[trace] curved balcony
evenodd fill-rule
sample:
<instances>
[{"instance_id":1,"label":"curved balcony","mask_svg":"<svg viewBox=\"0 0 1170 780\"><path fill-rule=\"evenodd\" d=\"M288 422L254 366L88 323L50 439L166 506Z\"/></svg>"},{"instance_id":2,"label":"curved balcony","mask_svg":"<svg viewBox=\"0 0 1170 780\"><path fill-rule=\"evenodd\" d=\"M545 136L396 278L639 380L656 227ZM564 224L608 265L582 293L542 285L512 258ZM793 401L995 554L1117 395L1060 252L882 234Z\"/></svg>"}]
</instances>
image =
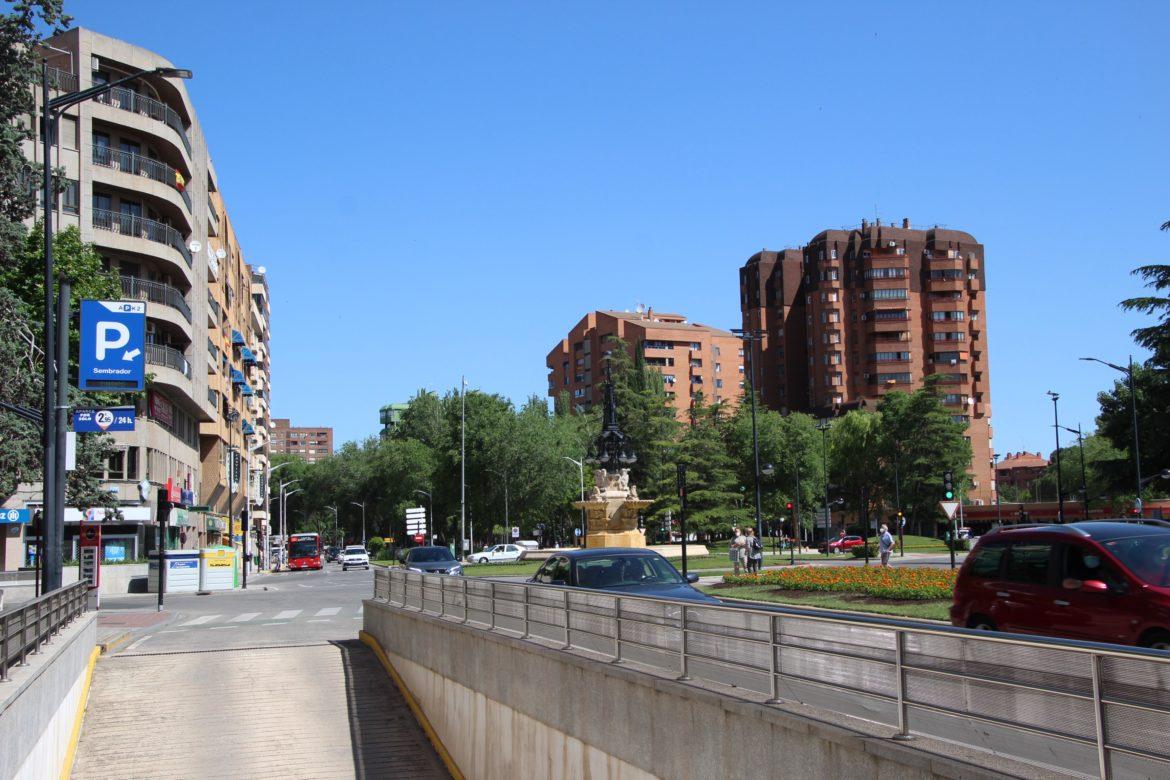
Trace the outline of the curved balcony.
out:
<instances>
[{"instance_id":1,"label":"curved balcony","mask_svg":"<svg viewBox=\"0 0 1170 780\"><path fill-rule=\"evenodd\" d=\"M164 197L170 199L176 191L185 205L187 214L193 214L193 208L190 196L184 187L179 184L182 179L179 171L164 162L135 153L100 145L92 145L92 160L94 165L134 176L145 177L166 186ZM129 189L139 189L132 184Z\"/></svg>"},{"instance_id":2,"label":"curved balcony","mask_svg":"<svg viewBox=\"0 0 1170 780\"><path fill-rule=\"evenodd\" d=\"M161 101L142 95L123 87L117 87L95 97L94 101L127 111L145 116L165 124L175 131L181 140L189 157L192 153L192 147L181 118L172 108Z\"/></svg>"},{"instance_id":3,"label":"curved balcony","mask_svg":"<svg viewBox=\"0 0 1170 780\"><path fill-rule=\"evenodd\" d=\"M180 254L189 270L193 264L191 255L180 233L174 228L159 222L140 217L104 209L91 209L92 226L96 229L109 231L120 235L138 239L142 239L169 246Z\"/></svg>"},{"instance_id":4,"label":"curved balcony","mask_svg":"<svg viewBox=\"0 0 1170 780\"><path fill-rule=\"evenodd\" d=\"M146 364L173 369L189 379L191 378L191 368L189 363L182 352L172 347L156 344L146 344Z\"/></svg>"},{"instance_id":5,"label":"curved balcony","mask_svg":"<svg viewBox=\"0 0 1170 780\"><path fill-rule=\"evenodd\" d=\"M163 305L179 312L188 324L192 323L192 312L183 294L176 288L162 283L145 280L130 276L121 276L121 281L123 293L126 297Z\"/></svg>"}]
</instances>

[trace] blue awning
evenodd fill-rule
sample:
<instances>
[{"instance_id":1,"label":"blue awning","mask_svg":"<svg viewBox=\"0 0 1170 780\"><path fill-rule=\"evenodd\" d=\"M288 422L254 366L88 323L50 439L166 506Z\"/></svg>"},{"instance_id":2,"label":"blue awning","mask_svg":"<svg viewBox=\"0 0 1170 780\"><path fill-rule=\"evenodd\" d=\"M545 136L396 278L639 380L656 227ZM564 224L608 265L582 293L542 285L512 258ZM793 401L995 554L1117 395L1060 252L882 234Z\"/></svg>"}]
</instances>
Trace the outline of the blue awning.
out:
<instances>
[{"instance_id":1,"label":"blue awning","mask_svg":"<svg viewBox=\"0 0 1170 780\"><path fill-rule=\"evenodd\" d=\"M240 332L236 330L232 330L231 337L233 345L244 345L246 342L243 336Z\"/></svg>"},{"instance_id":2,"label":"blue awning","mask_svg":"<svg viewBox=\"0 0 1170 780\"><path fill-rule=\"evenodd\" d=\"M254 392L248 384L245 383L241 385L241 395L246 396L253 396Z\"/></svg>"},{"instance_id":3,"label":"blue awning","mask_svg":"<svg viewBox=\"0 0 1170 780\"><path fill-rule=\"evenodd\" d=\"M254 428L251 423L245 420L242 424L242 429L243 433L249 435L254 433Z\"/></svg>"},{"instance_id":4,"label":"blue awning","mask_svg":"<svg viewBox=\"0 0 1170 780\"><path fill-rule=\"evenodd\" d=\"M246 383L246 379L242 372L232 367L230 374L232 383L239 385Z\"/></svg>"},{"instance_id":5,"label":"blue awning","mask_svg":"<svg viewBox=\"0 0 1170 780\"><path fill-rule=\"evenodd\" d=\"M247 363L256 363L257 359L250 349L246 347L241 347L240 351L243 361Z\"/></svg>"}]
</instances>

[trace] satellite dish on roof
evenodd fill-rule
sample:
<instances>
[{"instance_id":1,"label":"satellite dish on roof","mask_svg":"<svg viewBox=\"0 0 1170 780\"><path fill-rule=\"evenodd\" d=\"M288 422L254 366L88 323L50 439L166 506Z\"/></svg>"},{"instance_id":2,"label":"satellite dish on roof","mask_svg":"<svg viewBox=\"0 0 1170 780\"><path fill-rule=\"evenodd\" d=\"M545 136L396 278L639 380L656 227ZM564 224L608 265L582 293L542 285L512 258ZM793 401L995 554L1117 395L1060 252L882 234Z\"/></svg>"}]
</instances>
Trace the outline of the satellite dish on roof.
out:
<instances>
[{"instance_id":1,"label":"satellite dish on roof","mask_svg":"<svg viewBox=\"0 0 1170 780\"><path fill-rule=\"evenodd\" d=\"M266 273L266 267L264 266L260 266L257 268L257 272L261 275L265 275Z\"/></svg>"},{"instance_id":2,"label":"satellite dish on roof","mask_svg":"<svg viewBox=\"0 0 1170 780\"><path fill-rule=\"evenodd\" d=\"M198 253L202 248L202 243L196 240L192 240L188 246L192 253Z\"/></svg>"},{"instance_id":3,"label":"satellite dish on roof","mask_svg":"<svg viewBox=\"0 0 1170 780\"><path fill-rule=\"evenodd\" d=\"M223 248L216 249L216 257L221 260L225 258L227 254Z\"/></svg>"}]
</instances>

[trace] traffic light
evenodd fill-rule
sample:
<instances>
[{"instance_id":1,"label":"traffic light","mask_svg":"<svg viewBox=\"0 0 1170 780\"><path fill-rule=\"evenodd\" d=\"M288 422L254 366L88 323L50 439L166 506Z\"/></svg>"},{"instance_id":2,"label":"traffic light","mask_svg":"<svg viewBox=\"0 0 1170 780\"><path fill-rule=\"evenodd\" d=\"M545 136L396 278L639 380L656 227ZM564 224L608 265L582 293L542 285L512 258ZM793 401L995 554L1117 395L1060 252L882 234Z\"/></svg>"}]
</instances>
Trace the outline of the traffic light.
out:
<instances>
[{"instance_id":1,"label":"traffic light","mask_svg":"<svg viewBox=\"0 0 1170 780\"><path fill-rule=\"evenodd\" d=\"M1021 504L1018 511L1018 518L1020 523L1024 523L1028 521L1028 514L1024 508Z\"/></svg>"},{"instance_id":2,"label":"traffic light","mask_svg":"<svg viewBox=\"0 0 1170 780\"><path fill-rule=\"evenodd\" d=\"M953 471L948 470L943 473L943 488L945 500L949 501L954 499L955 495L953 477Z\"/></svg>"},{"instance_id":3,"label":"traffic light","mask_svg":"<svg viewBox=\"0 0 1170 780\"><path fill-rule=\"evenodd\" d=\"M792 510L794 506L792 502L787 502L786 505L786 509L790 511Z\"/></svg>"}]
</instances>

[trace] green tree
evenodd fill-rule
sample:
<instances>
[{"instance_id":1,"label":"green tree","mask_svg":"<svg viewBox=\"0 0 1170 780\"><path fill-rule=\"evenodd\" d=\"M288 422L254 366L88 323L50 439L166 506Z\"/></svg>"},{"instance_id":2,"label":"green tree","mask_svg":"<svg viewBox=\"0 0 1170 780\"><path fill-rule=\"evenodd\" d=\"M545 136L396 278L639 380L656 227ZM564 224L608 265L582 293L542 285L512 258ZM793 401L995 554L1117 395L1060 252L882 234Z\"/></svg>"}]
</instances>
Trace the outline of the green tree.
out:
<instances>
[{"instance_id":1,"label":"green tree","mask_svg":"<svg viewBox=\"0 0 1170 780\"><path fill-rule=\"evenodd\" d=\"M613 379L619 423L638 459L631 469L631 483L646 486L660 483L671 476L673 469L669 469L668 452L681 433L681 426L664 388L663 376L658 370L645 364L640 347L634 350L636 354L632 358L628 345L620 339L612 339L609 344L609 364ZM603 366L595 366L594 372L603 371ZM603 376L596 376L594 381L601 381ZM601 428L598 421L594 430Z\"/></svg>"},{"instance_id":2,"label":"green tree","mask_svg":"<svg viewBox=\"0 0 1170 780\"><path fill-rule=\"evenodd\" d=\"M1164 367L1170 366L1170 264L1147 264L1134 269L1132 273L1145 281L1145 286L1153 291L1152 295L1138 296L1124 300L1120 304L1121 308L1127 311L1135 311L1158 317L1155 324L1135 329L1132 334L1136 342L1152 352L1154 364ZM1163 231L1170 230L1170 221L1160 226Z\"/></svg>"},{"instance_id":3,"label":"green tree","mask_svg":"<svg viewBox=\"0 0 1170 780\"><path fill-rule=\"evenodd\" d=\"M1133 491L1132 470L1132 461L1127 459L1127 453L1117 448L1105 437L1093 433L1084 438L1085 474L1090 504L1100 507L1107 497L1119 493L1131 497ZM1075 444L1060 449L1060 482L1066 499L1080 501L1082 484L1081 455L1079 446ZM1049 465L1038 481L1040 494L1056 497L1057 491L1057 471L1055 451L1049 457ZM1117 476L1129 476L1128 483L1123 479L1118 490Z\"/></svg>"},{"instance_id":4,"label":"green tree","mask_svg":"<svg viewBox=\"0 0 1170 780\"><path fill-rule=\"evenodd\" d=\"M853 410L834 422L829 437L830 478L835 488L830 490L831 498L842 500L845 508L856 513L857 522L861 522L863 511L872 523L874 509L880 506L883 490L880 415L860 410Z\"/></svg>"},{"instance_id":5,"label":"green tree","mask_svg":"<svg viewBox=\"0 0 1170 780\"><path fill-rule=\"evenodd\" d=\"M1162 469L1170 467L1170 416L1165 413L1170 407L1170 376L1165 367L1152 364L1133 366L1140 439L1141 469L1144 476L1151 476ZM1107 476L1110 491L1132 498L1136 488L1132 460L1133 424L1130 393L1127 378L1118 378L1112 389L1098 393L1100 411L1096 421L1098 434L1106 439L1116 450L1125 454L1127 464L1116 463L1108 469ZM1152 491L1163 491L1168 487L1156 480L1148 485L1142 496L1153 497Z\"/></svg>"}]
</instances>

